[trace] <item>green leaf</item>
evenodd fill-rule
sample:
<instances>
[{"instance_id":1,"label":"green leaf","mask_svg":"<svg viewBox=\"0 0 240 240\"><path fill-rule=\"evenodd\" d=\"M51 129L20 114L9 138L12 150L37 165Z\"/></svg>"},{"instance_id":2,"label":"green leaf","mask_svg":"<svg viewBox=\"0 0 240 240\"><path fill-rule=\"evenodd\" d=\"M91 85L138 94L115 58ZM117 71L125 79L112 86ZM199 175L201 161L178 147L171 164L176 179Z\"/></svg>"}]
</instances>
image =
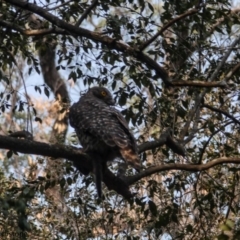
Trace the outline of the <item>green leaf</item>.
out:
<instances>
[{"instance_id":1,"label":"green leaf","mask_svg":"<svg viewBox=\"0 0 240 240\"><path fill-rule=\"evenodd\" d=\"M37 93L38 91L41 95L41 88L39 86L35 86L34 88Z\"/></svg>"},{"instance_id":2,"label":"green leaf","mask_svg":"<svg viewBox=\"0 0 240 240\"><path fill-rule=\"evenodd\" d=\"M149 204L149 208L151 212L153 215L154 216L158 215L157 214L157 208L156 204L152 201L151 200L147 203Z\"/></svg>"},{"instance_id":3,"label":"green leaf","mask_svg":"<svg viewBox=\"0 0 240 240\"><path fill-rule=\"evenodd\" d=\"M59 183L62 189L65 185L66 183L66 181L64 177L63 177L60 181Z\"/></svg>"},{"instance_id":4,"label":"green leaf","mask_svg":"<svg viewBox=\"0 0 240 240\"><path fill-rule=\"evenodd\" d=\"M154 9L152 5L148 2L147 1L149 9L154 13Z\"/></svg>"},{"instance_id":5,"label":"green leaf","mask_svg":"<svg viewBox=\"0 0 240 240\"><path fill-rule=\"evenodd\" d=\"M44 189L47 190L51 185L50 181L47 181L45 184L45 185Z\"/></svg>"},{"instance_id":6,"label":"green leaf","mask_svg":"<svg viewBox=\"0 0 240 240\"><path fill-rule=\"evenodd\" d=\"M40 176L38 176L38 180L41 181L43 181L47 178Z\"/></svg>"},{"instance_id":7,"label":"green leaf","mask_svg":"<svg viewBox=\"0 0 240 240\"><path fill-rule=\"evenodd\" d=\"M209 121L208 124L209 129L212 134L215 130L215 129L214 125L212 121Z\"/></svg>"},{"instance_id":8,"label":"green leaf","mask_svg":"<svg viewBox=\"0 0 240 240\"><path fill-rule=\"evenodd\" d=\"M73 183L72 178L68 177L67 180L68 185L71 185Z\"/></svg>"},{"instance_id":9,"label":"green leaf","mask_svg":"<svg viewBox=\"0 0 240 240\"><path fill-rule=\"evenodd\" d=\"M38 122L40 122L42 125L42 119L38 117L35 117L35 121Z\"/></svg>"},{"instance_id":10,"label":"green leaf","mask_svg":"<svg viewBox=\"0 0 240 240\"><path fill-rule=\"evenodd\" d=\"M7 157L8 159L12 157L13 153L12 149L11 151L10 149L7 153Z\"/></svg>"},{"instance_id":11,"label":"green leaf","mask_svg":"<svg viewBox=\"0 0 240 240\"><path fill-rule=\"evenodd\" d=\"M50 94L48 89L45 85L44 90L44 92L47 97L49 97Z\"/></svg>"},{"instance_id":12,"label":"green leaf","mask_svg":"<svg viewBox=\"0 0 240 240\"><path fill-rule=\"evenodd\" d=\"M32 109L35 116L37 115L37 112L35 108L33 106Z\"/></svg>"},{"instance_id":13,"label":"green leaf","mask_svg":"<svg viewBox=\"0 0 240 240\"><path fill-rule=\"evenodd\" d=\"M91 69L92 62L90 61L86 63L86 66L90 71Z\"/></svg>"}]
</instances>

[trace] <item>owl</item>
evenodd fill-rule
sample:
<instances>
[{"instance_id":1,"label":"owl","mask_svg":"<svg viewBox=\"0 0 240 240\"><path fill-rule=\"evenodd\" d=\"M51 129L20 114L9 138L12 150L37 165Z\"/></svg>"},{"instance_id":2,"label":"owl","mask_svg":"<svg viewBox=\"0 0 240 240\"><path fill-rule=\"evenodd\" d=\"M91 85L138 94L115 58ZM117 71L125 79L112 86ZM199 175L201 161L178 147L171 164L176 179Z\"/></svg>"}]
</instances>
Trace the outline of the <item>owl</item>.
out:
<instances>
[{"instance_id":1,"label":"owl","mask_svg":"<svg viewBox=\"0 0 240 240\"><path fill-rule=\"evenodd\" d=\"M138 171L140 170L140 165L135 138L129 129L128 125L121 112L114 108L115 102L110 92L105 87L92 87L84 95L80 97L79 101L73 104L70 109L69 114L70 125L74 128L80 143L82 145L84 152L88 154L92 160L93 164L93 171L95 175L95 178L98 195L101 199L101 185L102 175L106 166L106 162L112 161L116 158L120 158L133 167Z\"/></svg>"}]
</instances>

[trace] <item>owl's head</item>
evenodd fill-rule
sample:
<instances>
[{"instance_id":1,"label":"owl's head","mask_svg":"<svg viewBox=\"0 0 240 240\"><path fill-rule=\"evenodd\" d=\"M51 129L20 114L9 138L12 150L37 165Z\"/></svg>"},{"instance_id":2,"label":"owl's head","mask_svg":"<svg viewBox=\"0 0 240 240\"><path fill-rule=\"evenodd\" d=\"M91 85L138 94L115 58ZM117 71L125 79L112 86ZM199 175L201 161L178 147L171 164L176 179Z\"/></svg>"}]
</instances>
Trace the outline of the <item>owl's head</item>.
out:
<instances>
[{"instance_id":1,"label":"owl's head","mask_svg":"<svg viewBox=\"0 0 240 240\"><path fill-rule=\"evenodd\" d=\"M115 102L111 94L108 89L107 89L103 87L93 87L88 90L87 94L91 94L95 97L102 101L108 105L115 105Z\"/></svg>"}]
</instances>

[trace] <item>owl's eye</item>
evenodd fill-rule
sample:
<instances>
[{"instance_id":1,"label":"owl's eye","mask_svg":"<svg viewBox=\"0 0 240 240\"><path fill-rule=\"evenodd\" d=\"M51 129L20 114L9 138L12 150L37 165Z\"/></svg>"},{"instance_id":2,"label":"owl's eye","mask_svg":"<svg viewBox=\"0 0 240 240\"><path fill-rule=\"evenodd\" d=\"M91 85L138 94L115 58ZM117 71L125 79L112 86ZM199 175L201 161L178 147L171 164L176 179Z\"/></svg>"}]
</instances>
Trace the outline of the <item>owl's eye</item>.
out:
<instances>
[{"instance_id":1,"label":"owl's eye","mask_svg":"<svg viewBox=\"0 0 240 240\"><path fill-rule=\"evenodd\" d=\"M104 97L107 95L106 91L101 91L101 95Z\"/></svg>"}]
</instances>

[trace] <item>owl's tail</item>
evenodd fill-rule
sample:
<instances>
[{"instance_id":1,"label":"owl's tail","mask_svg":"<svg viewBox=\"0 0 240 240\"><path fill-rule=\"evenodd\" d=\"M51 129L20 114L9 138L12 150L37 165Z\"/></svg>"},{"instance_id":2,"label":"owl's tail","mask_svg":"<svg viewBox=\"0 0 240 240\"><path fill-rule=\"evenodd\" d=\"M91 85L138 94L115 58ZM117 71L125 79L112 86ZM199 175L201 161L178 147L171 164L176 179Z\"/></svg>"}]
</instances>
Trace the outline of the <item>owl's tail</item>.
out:
<instances>
[{"instance_id":1,"label":"owl's tail","mask_svg":"<svg viewBox=\"0 0 240 240\"><path fill-rule=\"evenodd\" d=\"M133 167L138 171L140 171L141 168L139 156L137 154L132 148L128 147L126 148L124 148L120 149L120 152L122 156L127 163Z\"/></svg>"},{"instance_id":2,"label":"owl's tail","mask_svg":"<svg viewBox=\"0 0 240 240\"><path fill-rule=\"evenodd\" d=\"M102 178L103 168L104 166L100 158L101 157L94 155L96 156L90 156L92 157L93 167L93 172L95 176L95 182L98 196L101 200L102 196Z\"/></svg>"}]
</instances>

